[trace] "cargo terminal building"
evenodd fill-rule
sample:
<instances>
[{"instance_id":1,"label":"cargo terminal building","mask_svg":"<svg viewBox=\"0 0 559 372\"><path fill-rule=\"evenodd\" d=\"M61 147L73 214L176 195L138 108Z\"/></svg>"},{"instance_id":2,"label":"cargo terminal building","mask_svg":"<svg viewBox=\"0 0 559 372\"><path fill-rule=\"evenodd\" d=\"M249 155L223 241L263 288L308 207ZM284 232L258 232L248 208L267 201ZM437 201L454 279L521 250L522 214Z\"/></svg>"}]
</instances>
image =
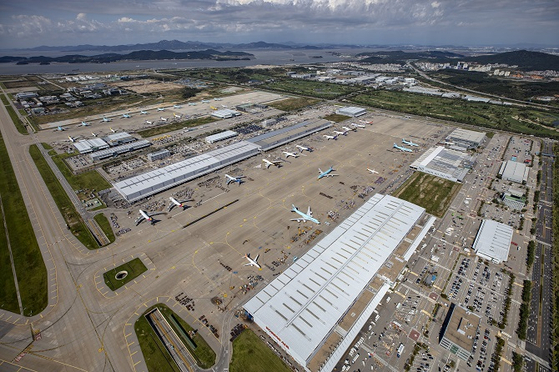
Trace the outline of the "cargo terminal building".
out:
<instances>
[{"instance_id":1,"label":"cargo terminal building","mask_svg":"<svg viewBox=\"0 0 559 372\"><path fill-rule=\"evenodd\" d=\"M244 309L253 317L256 324L308 372L331 372L345 353L384 296L395 283L396 279L435 221L434 217L427 215L423 208L395 197L376 194L306 253L244 305Z\"/></svg>"}]
</instances>

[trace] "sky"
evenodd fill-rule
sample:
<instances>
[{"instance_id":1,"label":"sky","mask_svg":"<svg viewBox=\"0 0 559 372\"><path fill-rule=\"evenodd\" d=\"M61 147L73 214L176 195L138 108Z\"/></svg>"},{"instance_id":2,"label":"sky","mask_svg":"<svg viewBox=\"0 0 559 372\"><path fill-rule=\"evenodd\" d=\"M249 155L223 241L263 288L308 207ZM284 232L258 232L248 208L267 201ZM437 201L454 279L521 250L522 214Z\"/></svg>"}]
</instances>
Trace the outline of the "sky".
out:
<instances>
[{"instance_id":1,"label":"sky","mask_svg":"<svg viewBox=\"0 0 559 372\"><path fill-rule=\"evenodd\" d=\"M103 45L129 44L170 40L236 43L260 41L273 42L293 42L307 44L329 43L367 45L390 44L487 46L500 45L535 44L559 47L559 0L553 0L192 0L14 0L0 2L0 49L33 47L43 45L53 46L86 44Z\"/></svg>"}]
</instances>

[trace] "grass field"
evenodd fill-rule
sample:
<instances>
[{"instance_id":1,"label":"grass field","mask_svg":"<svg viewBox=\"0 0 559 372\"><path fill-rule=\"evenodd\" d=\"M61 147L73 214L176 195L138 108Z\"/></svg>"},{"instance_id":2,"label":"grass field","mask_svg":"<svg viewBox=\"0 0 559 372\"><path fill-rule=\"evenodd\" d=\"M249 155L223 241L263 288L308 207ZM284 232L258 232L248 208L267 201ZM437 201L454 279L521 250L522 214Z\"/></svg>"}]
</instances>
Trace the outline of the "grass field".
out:
<instances>
[{"instance_id":1,"label":"grass field","mask_svg":"<svg viewBox=\"0 0 559 372\"><path fill-rule=\"evenodd\" d=\"M52 171L36 145L31 145L29 151L49 191L73 235L86 247L91 250L99 248L98 244L80 216L75 209L70 199Z\"/></svg>"},{"instance_id":2,"label":"grass field","mask_svg":"<svg viewBox=\"0 0 559 372\"><path fill-rule=\"evenodd\" d=\"M501 130L553 138L559 138L559 132L538 123L550 125L555 116L549 113L538 110L496 105L484 103L470 102L464 100L435 97L426 95L403 92L380 90L375 90L352 97L351 101L358 104L417 115L430 117Z\"/></svg>"},{"instance_id":3,"label":"grass field","mask_svg":"<svg viewBox=\"0 0 559 372\"><path fill-rule=\"evenodd\" d=\"M359 88L338 84L320 82L298 79L284 79L272 82L265 85L266 88L283 92L327 99L332 99L337 98L343 95L357 91Z\"/></svg>"},{"instance_id":4,"label":"grass field","mask_svg":"<svg viewBox=\"0 0 559 372\"><path fill-rule=\"evenodd\" d=\"M193 328L181 318L173 312L170 308L163 304L157 304L147 309L138 319L135 324L135 331L139 341L141 349L149 371L153 372L166 371L178 371L178 368L144 316L157 307L168 320L173 316L187 333ZM215 364L216 356L215 352L211 349L200 335L196 334L193 338L193 341L197 346L196 350L191 350L185 340L183 342L197 361L198 365L204 369L209 368ZM174 327L172 322L168 322Z\"/></svg>"},{"instance_id":5,"label":"grass field","mask_svg":"<svg viewBox=\"0 0 559 372\"><path fill-rule=\"evenodd\" d=\"M244 330L233 342L233 353L231 363L229 367L229 372L259 372L263 371L272 372L290 372L291 370L255 333L250 330Z\"/></svg>"},{"instance_id":6,"label":"grass field","mask_svg":"<svg viewBox=\"0 0 559 372\"><path fill-rule=\"evenodd\" d=\"M217 120L211 117L202 117L204 118L193 119L171 124L159 126L157 127L139 131L137 133L144 138L162 134L177 130L184 128L190 128L213 122Z\"/></svg>"},{"instance_id":7,"label":"grass field","mask_svg":"<svg viewBox=\"0 0 559 372\"><path fill-rule=\"evenodd\" d=\"M2 101L4 102L6 110L8 111L10 117L19 133L22 134L27 135L28 133L22 121L18 117L16 112L12 107L7 101L3 94L2 97Z\"/></svg>"},{"instance_id":8,"label":"grass field","mask_svg":"<svg viewBox=\"0 0 559 372\"><path fill-rule=\"evenodd\" d=\"M283 111L288 112L295 111L306 107L311 106L319 102L319 100L310 98L302 97L287 98L283 100L270 103L269 106Z\"/></svg>"},{"instance_id":9,"label":"grass field","mask_svg":"<svg viewBox=\"0 0 559 372\"><path fill-rule=\"evenodd\" d=\"M462 186L457 183L424 173L420 172L415 172L415 174L409 179L395 192L394 196L418 205L426 209L426 212L438 217L442 217L448 208L451 202Z\"/></svg>"},{"instance_id":10,"label":"grass field","mask_svg":"<svg viewBox=\"0 0 559 372\"><path fill-rule=\"evenodd\" d=\"M53 160L70 185L75 190L82 190L99 191L113 187L95 170L93 170L74 175L63 160L63 156L57 155L52 157Z\"/></svg>"},{"instance_id":11,"label":"grass field","mask_svg":"<svg viewBox=\"0 0 559 372\"><path fill-rule=\"evenodd\" d=\"M105 283L110 289L114 291L120 288L126 284L130 282L148 270L140 258L136 258L104 273L103 275ZM124 279L120 280L116 279L115 275L121 271L127 271L128 275Z\"/></svg>"},{"instance_id":12,"label":"grass field","mask_svg":"<svg viewBox=\"0 0 559 372\"><path fill-rule=\"evenodd\" d=\"M20 292L24 315L29 316L40 313L48 304L47 285L47 274L46 269L26 207L10 161L4 141L0 134L0 159L5 159L0 162L0 193L1 201L5 216L0 216L0 285L2 285L0 292L0 307L4 309L19 313L19 308L17 300L14 281L7 243L10 242ZM6 237L5 224L9 233Z\"/></svg>"},{"instance_id":13,"label":"grass field","mask_svg":"<svg viewBox=\"0 0 559 372\"><path fill-rule=\"evenodd\" d=\"M94 218L109 240L109 244L114 242L115 240L115 236L110 223L106 216L102 213L100 213L96 215L95 214ZM101 206L97 208L102 208L105 206Z\"/></svg>"}]
</instances>

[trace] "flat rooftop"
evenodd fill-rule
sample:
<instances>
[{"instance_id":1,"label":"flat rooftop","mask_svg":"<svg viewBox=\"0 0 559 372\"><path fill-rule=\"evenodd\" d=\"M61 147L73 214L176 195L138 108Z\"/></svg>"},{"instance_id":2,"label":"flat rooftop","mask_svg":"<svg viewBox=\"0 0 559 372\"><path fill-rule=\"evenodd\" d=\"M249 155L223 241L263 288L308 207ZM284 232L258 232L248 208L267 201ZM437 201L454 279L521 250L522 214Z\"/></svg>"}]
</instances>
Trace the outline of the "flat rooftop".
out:
<instances>
[{"instance_id":1,"label":"flat rooftop","mask_svg":"<svg viewBox=\"0 0 559 372\"><path fill-rule=\"evenodd\" d=\"M476 333L477 330L481 321L480 317L455 304L451 304L449 311L453 310L450 315L450 319L447 325L444 333L444 337L456 345L469 352L472 350Z\"/></svg>"}]
</instances>

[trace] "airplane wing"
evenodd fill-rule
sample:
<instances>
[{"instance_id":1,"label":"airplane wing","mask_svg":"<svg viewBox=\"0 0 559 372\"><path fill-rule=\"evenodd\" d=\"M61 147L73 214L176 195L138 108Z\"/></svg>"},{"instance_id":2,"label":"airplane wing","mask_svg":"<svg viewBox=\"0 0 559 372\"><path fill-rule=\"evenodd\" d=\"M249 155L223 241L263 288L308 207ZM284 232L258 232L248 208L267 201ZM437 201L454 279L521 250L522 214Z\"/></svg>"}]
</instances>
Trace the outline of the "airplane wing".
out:
<instances>
[{"instance_id":1,"label":"airplane wing","mask_svg":"<svg viewBox=\"0 0 559 372\"><path fill-rule=\"evenodd\" d=\"M259 254L254 258L254 262L258 262L257 261L259 257Z\"/></svg>"},{"instance_id":2,"label":"airplane wing","mask_svg":"<svg viewBox=\"0 0 559 372\"><path fill-rule=\"evenodd\" d=\"M145 217L142 216L138 217L135 221L136 226L140 224L144 219L144 218Z\"/></svg>"},{"instance_id":3,"label":"airplane wing","mask_svg":"<svg viewBox=\"0 0 559 372\"><path fill-rule=\"evenodd\" d=\"M319 167L318 169L319 173L324 173Z\"/></svg>"},{"instance_id":4,"label":"airplane wing","mask_svg":"<svg viewBox=\"0 0 559 372\"><path fill-rule=\"evenodd\" d=\"M171 203L168 208L168 212L169 212L174 208L175 204L173 203Z\"/></svg>"}]
</instances>

